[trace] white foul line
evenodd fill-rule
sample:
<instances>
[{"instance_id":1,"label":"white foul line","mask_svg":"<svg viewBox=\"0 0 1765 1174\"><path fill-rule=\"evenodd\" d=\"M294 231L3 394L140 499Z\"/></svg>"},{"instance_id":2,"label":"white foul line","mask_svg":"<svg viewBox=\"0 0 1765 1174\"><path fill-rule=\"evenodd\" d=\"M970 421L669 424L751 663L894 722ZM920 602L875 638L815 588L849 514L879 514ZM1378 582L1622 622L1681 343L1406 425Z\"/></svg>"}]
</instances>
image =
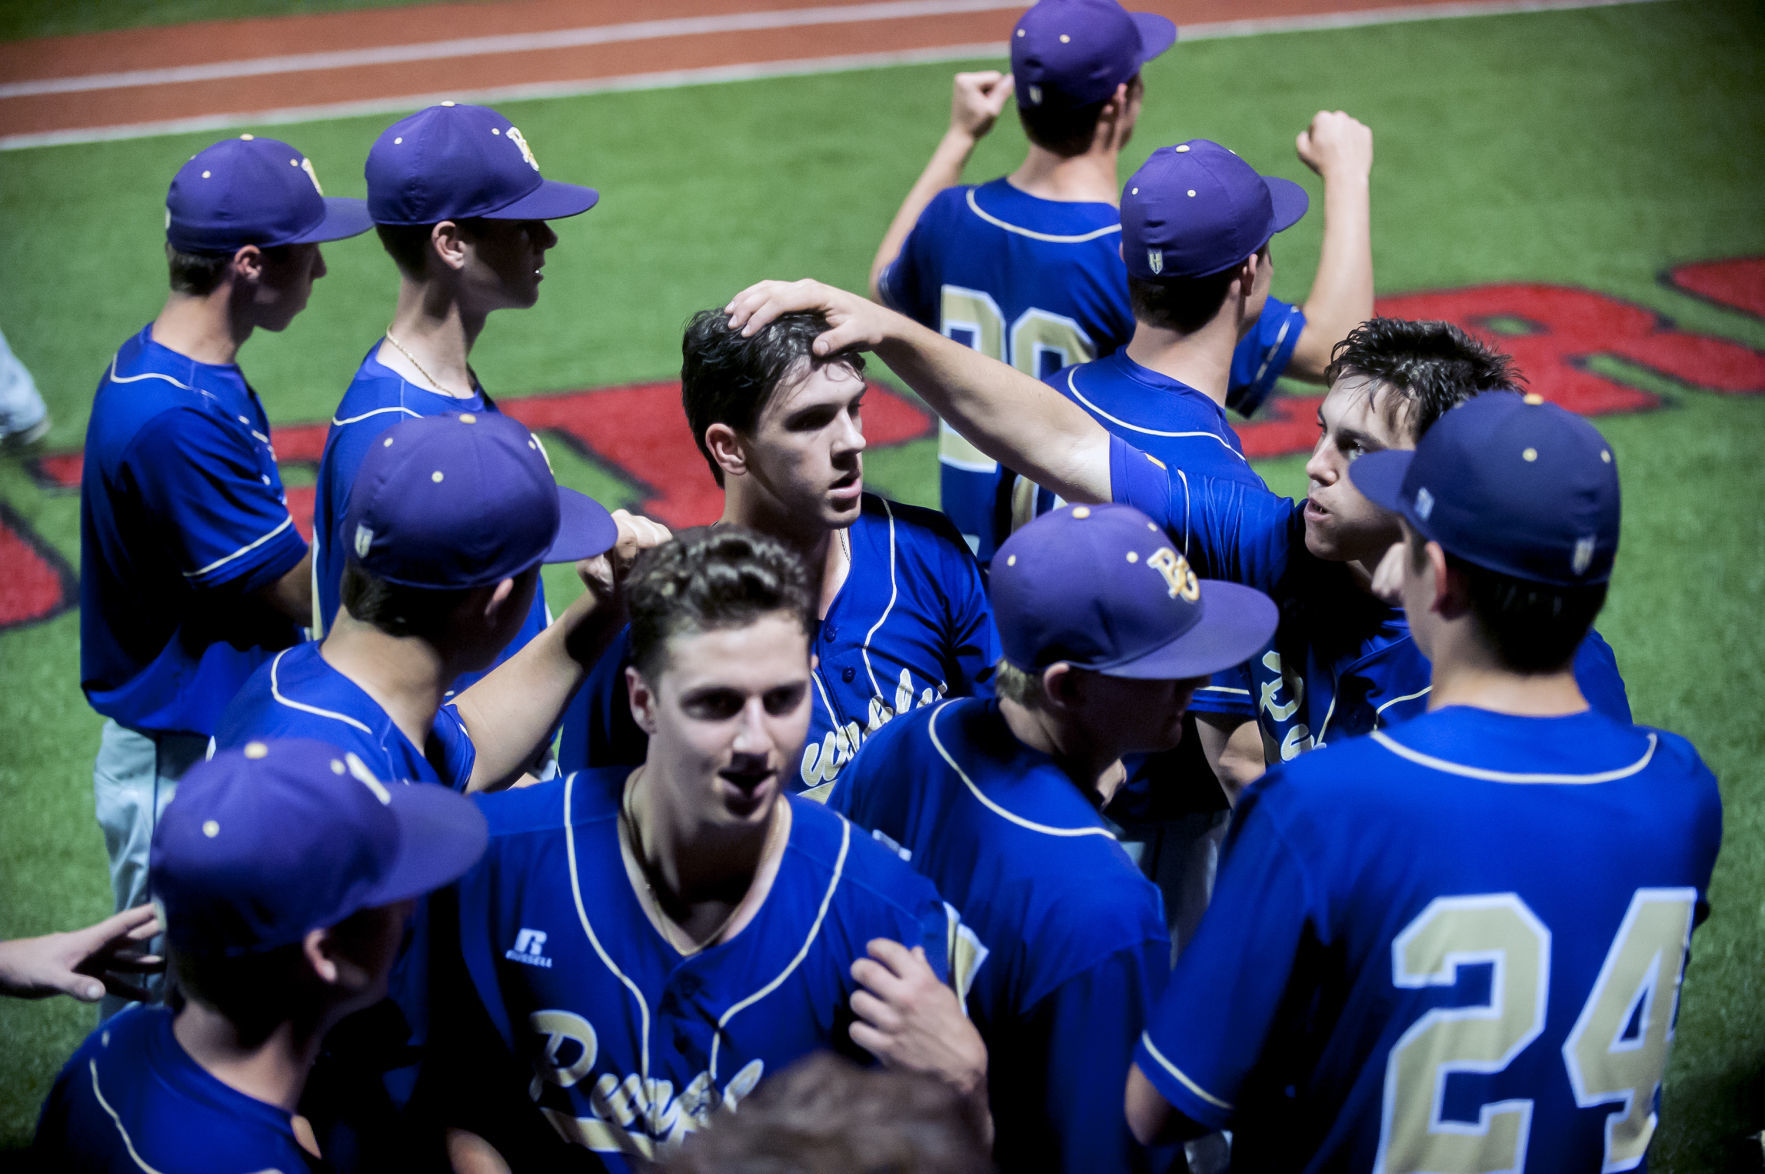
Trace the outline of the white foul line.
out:
<instances>
[{"instance_id":1,"label":"white foul line","mask_svg":"<svg viewBox=\"0 0 1765 1174\"><path fill-rule=\"evenodd\" d=\"M408 111L449 99L491 102L578 97L600 93L668 88L1003 56L998 42L652 72L609 77L466 89L246 112L223 113L139 123L0 136L0 151L222 130L240 126L278 125ZM1188 24L1181 27L1181 40L1224 39L1276 33L1333 30L1438 19L1517 14L1660 2L1653 0L1470 0L1449 4L1419 4L1357 12ZM890 3L839 9L807 9L791 14L889 9L928 8L940 13L958 10L1022 9L1024 0L900 0ZM657 21L649 26L687 22ZM762 19L778 14L751 14ZM889 19L872 15L861 19Z\"/></svg>"}]
</instances>

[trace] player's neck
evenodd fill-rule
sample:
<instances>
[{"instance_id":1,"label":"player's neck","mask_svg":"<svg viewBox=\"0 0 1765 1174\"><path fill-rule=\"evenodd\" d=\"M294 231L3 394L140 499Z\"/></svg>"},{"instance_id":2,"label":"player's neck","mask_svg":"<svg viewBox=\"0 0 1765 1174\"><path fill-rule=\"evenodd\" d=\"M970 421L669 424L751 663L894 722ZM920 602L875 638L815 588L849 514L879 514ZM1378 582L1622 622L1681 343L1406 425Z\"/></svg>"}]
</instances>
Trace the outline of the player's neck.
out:
<instances>
[{"instance_id":1,"label":"player's neck","mask_svg":"<svg viewBox=\"0 0 1765 1174\"><path fill-rule=\"evenodd\" d=\"M850 538L846 530L831 530L817 520L806 525L773 509L746 491L745 485L731 481L726 484L724 512L717 523L740 525L767 535L789 547L811 568L821 567L818 614L824 617L851 571Z\"/></svg>"},{"instance_id":2,"label":"player's neck","mask_svg":"<svg viewBox=\"0 0 1765 1174\"><path fill-rule=\"evenodd\" d=\"M238 351L255 327L233 302L230 283L223 282L214 292L201 296L172 292L152 325L151 336L155 342L191 359L206 364L223 365L235 362Z\"/></svg>"},{"instance_id":3,"label":"player's neck","mask_svg":"<svg viewBox=\"0 0 1765 1174\"><path fill-rule=\"evenodd\" d=\"M395 637L352 617L346 608L339 608L331 630L318 650L323 660L363 690L384 710L403 734L421 751L449 686L458 674L457 667L449 665L434 645L418 637Z\"/></svg>"},{"instance_id":4,"label":"player's neck","mask_svg":"<svg viewBox=\"0 0 1765 1174\"><path fill-rule=\"evenodd\" d=\"M286 1020L274 1027L264 1039L255 1042L243 1038L235 1025L218 1011L192 999L176 1015L172 1029L177 1042L196 1063L221 1083L254 1099L279 1107L290 1113L296 1112L307 1076L319 1050L326 1024L317 1021L304 1024Z\"/></svg>"},{"instance_id":5,"label":"player's neck","mask_svg":"<svg viewBox=\"0 0 1765 1174\"><path fill-rule=\"evenodd\" d=\"M1237 340L1233 325L1222 315L1194 333L1188 334L1138 321L1126 349L1127 356L1140 365L1199 390L1221 407L1225 407L1233 353Z\"/></svg>"},{"instance_id":6,"label":"player's neck","mask_svg":"<svg viewBox=\"0 0 1765 1174\"><path fill-rule=\"evenodd\" d=\"M484 325L485 315L468 313L448 284L438 281L402 280L398 303L387 333L390 342L381 345L378 360L423 388L459 398L470 398L475 392L475 380L469 364L469 353Z\"/></svg>"},{"instance_id":7,"label":"player's neck","mask_svg":"<svg viewBox=\"0 0 1765 1174\"><path fill-rule=\"evenodd\" d=\"M1051 757L1080 789L1090 794L1099 807L1107 804L1125 777L1120 761L1121 750L1117 747L1103 745L1085 735L1084 731L1047 710L1027 707L1009 699L1000 699L1000 711L1013 735L1021 742Z\"/></svg>"},{"instance_id":8,"label":"player's neck","mask_svg":"<svg viewBox=\"0 0 1765 1174\"><path fill-rule=\"evenodd\" d=\"M1519 673L1499 663L1491 650L1483 645L1467 619L1450 623L1436 622L1428 633L1432 667L1429 711L1452 706L1467 706L1506 714L1543 717L1562 716L1585 711L1589 706L1576 681L1572 661L1557 670L1539 673Z\"/></svg>"},{"instance_id":9,"label":"player's neck","mask_svg":"<svg viewBox=\"0 0 1765 1174\"><path fill-rule=\"evenodd\" d=\"M1022 164L1006 178L1012 186L1041 199L1063 202L1119 203L1120 185L1117 172L1118 151L1100 147L1076 156L1061 156L1032 143Z\"/></svg>"}]
</instances>

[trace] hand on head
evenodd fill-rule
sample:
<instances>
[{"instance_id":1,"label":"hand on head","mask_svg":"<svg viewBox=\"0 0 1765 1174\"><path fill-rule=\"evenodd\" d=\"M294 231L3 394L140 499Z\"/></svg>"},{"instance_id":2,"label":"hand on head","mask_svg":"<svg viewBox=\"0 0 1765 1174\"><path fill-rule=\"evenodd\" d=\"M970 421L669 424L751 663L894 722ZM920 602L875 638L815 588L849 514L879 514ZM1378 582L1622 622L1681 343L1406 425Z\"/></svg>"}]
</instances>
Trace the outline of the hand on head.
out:
<instances>
[{"instance_id":1,"label":"hand on head","mask_svg":"<svg viewBox=\"0 0 1765 1174\"><path fill-rule=\"evenodd\" d=\"M892 312L862 297L808 278L793 282L761 281L738 293L725 307L731 326L747 338L788 312L819 311L826 317L831 327L813 342L813 354L823 357L847 349L870 350L885 339L887 321Z\"/></svg>"}]
</instances>

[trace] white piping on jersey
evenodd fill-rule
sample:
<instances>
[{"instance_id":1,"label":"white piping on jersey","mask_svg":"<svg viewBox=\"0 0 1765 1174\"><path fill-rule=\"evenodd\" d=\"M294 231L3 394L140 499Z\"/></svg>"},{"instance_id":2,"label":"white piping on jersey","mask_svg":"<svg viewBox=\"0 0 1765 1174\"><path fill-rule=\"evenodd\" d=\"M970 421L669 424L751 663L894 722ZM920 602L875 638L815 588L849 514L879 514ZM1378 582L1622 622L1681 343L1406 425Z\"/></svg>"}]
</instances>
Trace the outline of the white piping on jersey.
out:
<instances>
[{"instance_id":1,"label":"white piping on jersey","mask_svg":"<svg viewBox=\"0 0 1765 1174\"><path fill-rule=\"evenodd\" d=\"M1180 468L1175 470L1184 487L1184 504L1183 535L1182 542L1184 556L1188 557L1190 545L1190 515L1192 507L1192 491L1187 479L1186 472Z\"/></svg>"},{"instance_id":2,"label":"white piping on jersey","mask_svg":"<svg viewBox=\"0 0 1765 1174\"><path fill-rule=\"evenodd\" d=\"M831 727L835 734L836 744L842 736L841 731L845 728L840 724L838 715L834 709L818 663L811 675L814 682L822 704L828 714Z\"/></svg>"},{"instance_id":3,"label":"white piping on jersey","mask_svg":"<svg viewBox=\"0 0 1765 1174\"><path fill-rule=\"evenodd\" d=\"M286 517L278 526L250 543L195 571L181 572L186 579L199 578L261 546L292 526L292 517Z\"/></svg>"},{"instance_id":4,"label":"white piping on jersey","mask_svg":"<svg viewBox=\"0 0 1765 1174\"><path fill-rule=\"evenodd\" d=\"M391 413L401 413L413 417L420 417L420 413L400 405L396 406L377 408L350 418L341 418L333 417L330 423L334 426L342 426L362 421L376 415Z\"/></svg>"},{"instance_id":5,"label":"white piping on jersey","mask_svg":"<svg viewBox=\"0 0 1765 1174\"><path fill-rule=\"evenodd\" d=\"M1113 233L1118 235L1121 231L1121 224L1100 228L1087 233L1075 235L1057 235L1038 232L1012 224L988 213L979 207L975 200L974 189L970 188L965 198L969 209L981 219L994 226L1030 239L1053 243L1072 244L1084 243Z\"/></svg>"},{"instance_id":6,"label":"white piping on jersey","mask_svg":"<svg viewBox=\"0 0 1765 1174\"><path fill-rule=\"evenodd\" d=\"M1195 693L1212 693L1219 694L1249 696L1251 691L1248 689L1222 686L1209 685L1196 688Z\"/></svg>"},{"instance_id":7,"label":"white piping on jersey","mask_svg":"<svg viewBox=\"0 0 1765 1174\"><path fill-rule=\"evenodd\" d=\"M138 1168L146 1174L160 1174L160 1171L146 1163L136 1150L126 1128L118 1115L102 1094L99 1084L98 1073L95 1059L90 1059L88 1063L92 1081L93 1093L100 1106L111 1119L122 1140L128 1155Z\"/></svg>"},{"instance_id":8,"label":"white piping on jersey","mask_svg":"<svg viewBox=\"0 0 1765 1174\"><path fill-rule=\"evenodd\" d=\"M1253 384L1262 382L1272 362L1273 355L1279 351L1283 342L1291 327L1293 316L1290 312L1284 319L1273 346L1267 349L1263 354L1262 361L1252 381Z\"/></svg>"},{"instance_id":9,"label":"white piping on jersey","mask_svg":"<svg viewBox=\"0 0 1765 1174\"><path fill-rule=\"evenodd\" d=\"M1078 390L1074 374L1070 370L1066 377L1066 383L1073 397L1095 415L1129 430L1146 435L1170 438L1206 438L1214 441L1243 463L1248 463L1245 458L1216 433L1204 430L1188 431L1171 431L1154 429L1133 424L1110 414L1088 399Z\"/></svg>"},{"instance_id":10,"label":"white piping on jersey","mask_svg":"<svg viewBox=\"0 0 1765 1174\"><path fill-rule=\"evenodd\" d=\"M1234 1105L1210 1094L1169 1061L1153 1042L1148 1031L1142 1033L1141 1042L1148 1052L1163 1068L1186 1088L1208 1103L1225 1111L1233 1111Z\"/></svg>"},{"instance_id":11,"label":"white piping on jersey","mask_svg":"<svg viewBox=\"0 0 1765 1174\"><path fill-rule=\"evenodd\" d=\"M928 723L928 731L933 745L939 755L954 772L971 793L982 805L1007 820L1028 830L1051 836L1068 837L1099 835L1111 839L1115 838L1107 828L1096 826L1073 828L1059 828L1029 820L1004 808L984 795L945 747L938 735L937 724L942 712L950 703L946 701L937 707Z\"/></svg>"},{"instance_id":12,"label":"white piping on jersey","mask_svg":"<svg viewBox=\"0 0 1765 1174\"><path fill-rule=\"evenodd\" d=\"M1431 684L1415 692L1404 696L1394 698L1378 706L1375 711L1375 728L1379 719L1387 708L1405 701L1413 700L1428 695L1431 691Z\"/></svg>"},{"instance_id":13,"label":"white piping on jersey","mask_svg":"<svg viewBox=\"0 0 1765 1174\"><path fill-rule=\"evenodd\" d=\"M1340 678L1333 674L1331 699L1323 720L1317 733L1313 737L1313 750L1323 745L1325 732L1333 715L1339 692Z\"/></svg>"},{"instance_id":14,"label":"white piping on jersey","mask_svg":"<svg viewBox=\"0 0 1765 1174\"><path fill-rule=\"evenodd\" d=\"M889 572L890 590L889 600L878 619L865 636L861 651L874 696L883 696L883 691L876 678L870 656L870 642L889 617L898 597L896 555L895 520L888 500L879 498L888 519ZM848 574L852 573L849 566Z\"/></svg>"},{"instance_id":15,"label":"white piping on jersey","mask_svg":"<svg viewBox=\"0 0 1765 1174\"><path fill-rule=\"evenodd\" d=\"M780 973L763 987L726 1010L718 1020L710 1054L708 1071L714 1087L718 1077L718 1054L726 1026L735 1015L772 993L803 961L819 934L835 892L843 877L843 868L849 852L852 824L842 818L842 840L829 882L816 916L800 949ZM781 859L780 872L784 868Z\"/></svg>"},{"instance_id":16,"label":"white piping on jersey","mask_svg":"<svg viewBox=\"0 0 1765 1174\"><path fill-rule=\"evenodd\" d=\"M280 704L292 709L343 722L373 737L373 732L369 727L360 721L345 714L324 709L290 699L281 693L279 687L279 666L282 659L290 649L284 649L273 658L270 669L270 683L273 698Z\"/></svg>"},{"instance_id":17,"label":"white piping on jersey","mask_svg":"<svg viewBox=\"0 0 1765 1174\"><path fill-rule=\"evenodd\" d=\"M1650 762L1658 742L1657 734L1651 733L1647 736L1647 748L1637 762L1608 771L1583 774L1559 774L1508 772L1468 766L1435 757L1403 746L1382 731L1374 731L1370 737L1394 754L1428 768L1460 776L1495 782L1523 783L1599 783L1630 777L1644 769Z\"/></svg>"},{"instance_id":18,"label":"white piping on jersey","mask_svg":"<svg viewBox=\"0 0 1765 1174\"><path fill-rule=\"evenodd\" d=\"M575 843L572 799L575 780L580 772L573 772L566 776L563 792L563 819L572 893L579 920L593 949L610 972L629 990L636 1001L640 1015L640 1090L644 1101L642 1116L646 1122L652 1118L648 1100L650 1088L649 1068L650 1056L649 1049L650 1019L649 1008L641 990L614 962L600 943L587 916L581 890Z\"/></svg>"}]
</instances>

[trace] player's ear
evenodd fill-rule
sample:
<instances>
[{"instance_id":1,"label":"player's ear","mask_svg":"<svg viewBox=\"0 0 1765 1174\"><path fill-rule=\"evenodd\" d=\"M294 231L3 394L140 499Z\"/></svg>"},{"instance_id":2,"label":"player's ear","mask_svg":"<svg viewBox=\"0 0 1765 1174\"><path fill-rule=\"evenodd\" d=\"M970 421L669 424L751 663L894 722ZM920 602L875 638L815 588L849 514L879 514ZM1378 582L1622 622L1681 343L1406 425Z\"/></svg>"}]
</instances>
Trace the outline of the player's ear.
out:
<instances>
[{"instance_id":1,"label":"player's ear","mask_svg":"<svg viewBox=\"0 0 1765 1174\"><path fill-rule=\"evenodd\" d=\"M1432 587L1431 609L1446 619L1456 619L1470 611L1469 582L1462 570L1448 564L1444 550L1438 543L1429 541L1424 548L1425 566L1431 577Z\"/></svg>"},{"instance_id":2,"label":"player's ear","mask_svg":"<svg viewBox=\"0 0 1765 1174\"><path fill-rule=\"evenodd\" d=\"M309 931L301 940L302 955L320 981L328 986L336 986L343 975L332 927L321 927Z\"/></svg>"},{"instance_id":3,"label":"player's ear","mask_svg":"<svg viewBox=\"0 0 1765 1174\"><path fill-rule=\"evenodd\" d=\"M261 281L264 267L263 251L256 245L244 245L233 254L231 262L231 269L235 278L250 282Z\"/></svg>"},{"instance_id":4,"label":"player's ear","mask_svg":"<svg viewBox=\"0 0 1765 1174\"><path fill-rule=\"evenodd\" d=\"M1041 682L1045 698L1052 707L1059 709L1072 709L1078 705L1082 689L1081 674L1074 671L1073 666L1066 662L1057 662L1042 671Z\"/></svg>"},{"instance_id":5,"label":"player's ear","mask_svg":"<svg viewBox=\"0 0 1765 1174\"><path fill-rule=\"evenodd\" d=\"M746 452L739 433L728 424L718 422L708 426L705 433L706 446L711 456L726 476L743 476L746 472Z\"/></svg>"},{"instance_id":6,"label":"player's ear","mask_svg":"<svg viewBox=\"0 0 1765 1174\"><path fill-rule=\"evenodd\" d=\"M634 721L645 734L653 736L656 729L655 709L656 703L655 694L638 669L633 665L627 665L624 671L629 703Z\"/></svg>"},{"instance_id":7,"label":"player's ear","mask_svg":"<svg viewBox=\"0 0 1765 1174\"><path fill-rule=\"evenodd\" d=\"M430 242L431 250L440 264L446 269L457 271L463 268L466 260L466 241L464 232L457 222L445 219L431 228Z\"/></svg>"}]
</instances>

